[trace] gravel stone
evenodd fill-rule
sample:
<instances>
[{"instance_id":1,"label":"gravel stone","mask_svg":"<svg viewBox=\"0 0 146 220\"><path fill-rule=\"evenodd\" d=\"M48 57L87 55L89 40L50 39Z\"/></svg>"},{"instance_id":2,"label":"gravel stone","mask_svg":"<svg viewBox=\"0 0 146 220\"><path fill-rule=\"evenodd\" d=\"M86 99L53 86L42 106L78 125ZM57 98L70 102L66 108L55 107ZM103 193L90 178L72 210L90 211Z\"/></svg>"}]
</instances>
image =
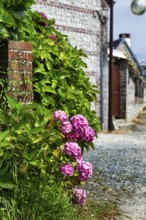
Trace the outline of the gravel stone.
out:
<instances>
[{"instance_id":1,"label":"gravel stone","mask_svg":"<svg viewBox=\"0 0 146 220\"><path fill-rule=\"evenodd\" d=\"M88 182L85 187L89 195L100 199L116 201L122 211L122 215L115 219L118 220L146 220L146 132L130 132L132 133L120 134L107 134L101 133L98 138L95 142L95 150L91 150L87 153L84 154L84 159L92 163L93 167L93 176Z\"/></svg>"}]
</instances>

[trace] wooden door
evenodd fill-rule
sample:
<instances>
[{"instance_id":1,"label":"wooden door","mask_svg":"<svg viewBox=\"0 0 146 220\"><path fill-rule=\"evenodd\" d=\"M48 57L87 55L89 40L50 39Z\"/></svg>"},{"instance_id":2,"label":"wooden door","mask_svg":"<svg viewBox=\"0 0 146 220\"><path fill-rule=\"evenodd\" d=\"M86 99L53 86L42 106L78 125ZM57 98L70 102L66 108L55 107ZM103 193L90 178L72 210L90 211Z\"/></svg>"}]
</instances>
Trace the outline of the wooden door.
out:
<instances>
[{"instance_id":1,"label":"wooden door","mask_svg":"<svg viewBox=\"0 0 146 220\"><path fill-rule=\"evenodd\" d=\"M120 69L118 65L113 65L112 78L112 88L113 86L112 91L112 116L113 116L118 119L120 118Z\"/></svg>"}]
</instances>

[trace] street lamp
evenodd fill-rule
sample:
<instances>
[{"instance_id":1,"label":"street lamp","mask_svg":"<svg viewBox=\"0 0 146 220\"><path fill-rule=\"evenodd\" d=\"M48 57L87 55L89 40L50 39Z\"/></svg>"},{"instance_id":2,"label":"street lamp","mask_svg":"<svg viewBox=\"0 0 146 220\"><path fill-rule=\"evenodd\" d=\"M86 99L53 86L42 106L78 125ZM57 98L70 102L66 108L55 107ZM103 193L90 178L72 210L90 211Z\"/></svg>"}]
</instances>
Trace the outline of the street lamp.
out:
<instances>
[{"instance_id":1,"label":"street lamp","mask_svg":"<svg viewBox=\"0 0 146 220\"><path fill-rule=\"evenodd\" d=\"M110 7L110 30L109 43L110 41L109 46L109 89L108 87L109 91L109 104L108 108L109 106L108 113L108 130L111 131L113 130L112 115L112 91L113 85L112 87L113 82L112 78L113 64L113 19L114 21L113 14L114 16L113 9L115 1L113 0L109 0L108 3Z\"/></svg>"},{"instance_id":2,"label":"street lamp","mask_svg":"<svg viewBox=\"0 0 146 220\"><path fill-rule=\"evenodd\" d=\"M133 0L131 3L131 11L136 15L141 15L145 12L146 8L146 0Z\"/></svg>"}]
</instances>

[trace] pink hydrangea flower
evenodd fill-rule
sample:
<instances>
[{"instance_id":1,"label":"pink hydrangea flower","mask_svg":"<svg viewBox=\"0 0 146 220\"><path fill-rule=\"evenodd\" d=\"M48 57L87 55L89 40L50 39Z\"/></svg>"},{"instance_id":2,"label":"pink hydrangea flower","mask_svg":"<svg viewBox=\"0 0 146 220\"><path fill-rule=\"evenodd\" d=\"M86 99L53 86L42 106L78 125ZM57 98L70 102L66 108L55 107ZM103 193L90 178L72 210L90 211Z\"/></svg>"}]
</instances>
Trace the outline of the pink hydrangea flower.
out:
<instances>
[{"instance_id":1,"label":"pink hydrangea flower","mask_svg":"<svg viewBox=\"0 0 146 220\"><path fill-rule=\"evenodd\" d=\"M71 119L71 123L74 131L78 131L80 135L81 134L82 134L84 130L85 127L88 126L88 122L86 118L83 116L79 114L80 115L72 116Z\"/></svg>"},{"instance_id":2,"label":"pink hydrangea flower","mask_svg":"<svg viewBox=\"0 0 146 220\"><path fill-rule=\"evenodd\" d=\"M92 176L93 169L91 163L87 162L86 162L82 160L83 161L79 161L77 165L77 167L76 167L79 172L79 178L81 181L85 181Z\"/></svg>"},{"instance_id":3,"label":"pink hydrangea flower","mask_svg":"<svg viewBox=\"0 0 146 220\"><path fill-rule=\"evenodd\" d=\"M79 133L77 131L73 131L75 132L72 132L66 135L67 140L70 141L77 141L79 137Z\"/></svg>"},{"instance_id":4,"label":"pink hydrangea flower","mask_svg":"<svg viewBox=\"0 0 146 220\"><path fill-rule=\"evenodd\" d=\"M73 157L73 159L77 160L75 161L80 161L82 158L81 149L77 143L73 142L67 142L64 146L64 152L68 155L72 157Z\"/></svg>"},{"instance_id":5,"label":"pink hydrangea flower","mask_svg":"<svg viewBox=\"0 0 146 220\"><path fill-rule=\"evenodd\" d=\"M38 22L39 24L45 27L48 27L48 23L44 22ZM41 17L46 19L47 20L48 20L47 16L43 13L40 13Z\"/></svg>"},{"instance_id":6,"label":"pink hydrangea flower","mask_svg":"<svg viewBox=\"0 0 146 220\"><path fill-rule=\"evenodd\" d=\"M84 141L89 142L93 142L93 141L95 137L95 132L91 127L87 126L86 128L85 126L83 133L82 131L81 137Z\"/></svg>"},{"instance_id":7,"label":"pink hydrangea flower","mask_svg":"<svg viewBox=\"0 0 146 220\"><path fill-rule=\"evenodd\" d=\"M73 197L72 200L74 204L78 204L84 206L86 203L86 191L79 189L75 189L73 193Z\"/></svg>"},{"instance_id":8,"label":"pink hydrangea flower","mask_svg":"<svg viewBox=\"0 0 146 220\"><path fill-rule=\"evenodd\" d=\"M43 13L41 13L41 16L46 19L48 19L46 15Z\"/></svg>"},{"instance_id":9,"label":"pink hydrangea flower","mask_svg":"<svg viewBox=\"0 0 146 220\"><path fill-rule=\"evenodd\" d=\"M51 38L55 40L57 36L56 35L54 32L50 37Z\"/></svg>"},{"instance_id":10,"label":"pink hydrangea flower","mask_svg":"<svg viewBox=\"0 0 146 220\"><path fill-rule=\"evenodd\" d=\"M67 134L71 132L72 128L72 126L70 122L69 121L66 121L62 122L61 130L63 134Z\"/></svg>"},{"instance_id":11,"label":"pink hydrangea flower","mask_svg":"<svg viewBox=\"0 0 146 220\"><path fill-rule=\"evenodd\" d=\"M68 116L64 111L60 110L54 112L54 117L55 119L60 121L63 122L68 120Z\"/></svg>"},{"instance_id":12,"label":"pink hydrangea flower","mask_svg":"<svg viewBox=\"0 0 146 220\"><path fill-rule=\"evenodd\" d=\"M66 176L72 176L74 172L74 169L72 165L70 164L64 164L61 166L61 170L62 174L64 174Z\"/></svg>"}]
</instances>

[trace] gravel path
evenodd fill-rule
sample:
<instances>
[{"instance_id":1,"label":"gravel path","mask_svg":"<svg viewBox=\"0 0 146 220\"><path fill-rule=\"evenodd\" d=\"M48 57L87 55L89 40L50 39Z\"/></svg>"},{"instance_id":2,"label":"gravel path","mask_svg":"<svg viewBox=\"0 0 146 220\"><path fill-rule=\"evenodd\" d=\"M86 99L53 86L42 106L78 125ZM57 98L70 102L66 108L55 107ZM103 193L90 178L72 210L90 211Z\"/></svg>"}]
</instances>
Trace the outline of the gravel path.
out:
<instances>
[{"instance_id":1,"label":"gravel path","mask_svg":"<svg viewBox=\"0 0 146 220\"><path fill-rule=\"evenodd\" d=\"M122 216L119 216L115 219L120 220L146 220L146 132L133 132L135 133L119 134L99 134L98 138L95 142L95 150L91 151L84 155L85 160L91 162L93 166L94 170L92 180L91 178L86 187L87 192L93 196L107 200L112 200L117 202L119 206L123 211Z\"/></svg>"}]
</instances>

